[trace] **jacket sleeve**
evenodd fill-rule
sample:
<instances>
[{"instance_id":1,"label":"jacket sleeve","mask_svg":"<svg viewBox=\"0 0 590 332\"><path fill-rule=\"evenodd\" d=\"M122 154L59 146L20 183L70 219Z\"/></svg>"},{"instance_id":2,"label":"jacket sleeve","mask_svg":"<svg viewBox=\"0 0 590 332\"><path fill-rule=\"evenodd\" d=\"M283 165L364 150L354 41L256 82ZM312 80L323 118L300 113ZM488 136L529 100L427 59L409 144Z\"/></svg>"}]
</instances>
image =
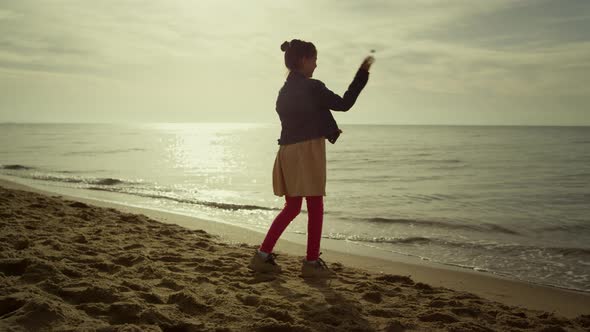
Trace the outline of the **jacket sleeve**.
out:
<instances>
[{"instance_id":1,"label":"jacket sleeve","mask_svg":"<svg viewBox=\"0 0 590 332\"><path fill-rule=\"evenodd\" d=\"M360 93L368 81L369 71L359 68L353 80L342 97L336 94L326 87L324 83L316 79L314 88L316 97L318 99L321 106L336 111L346 112L353 106Z\"/></svg>"}]
</instances>

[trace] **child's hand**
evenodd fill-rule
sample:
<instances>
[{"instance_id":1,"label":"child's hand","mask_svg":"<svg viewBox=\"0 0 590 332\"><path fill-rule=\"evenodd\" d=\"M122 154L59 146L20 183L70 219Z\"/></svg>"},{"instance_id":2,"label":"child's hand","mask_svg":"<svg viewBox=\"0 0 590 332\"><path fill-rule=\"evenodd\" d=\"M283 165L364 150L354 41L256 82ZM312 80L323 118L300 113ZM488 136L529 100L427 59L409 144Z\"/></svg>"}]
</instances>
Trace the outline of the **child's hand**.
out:
<instances>
[{"instance_id":1,"label":"child's hand","mask_svg":"<svg viewBox=\"0 0 590 332\"><path fill-rule=\"evenodd\" d=\"M360 67L363 69L368 71L369 70L371 65L374 63L375 59L373 56L367 56L364 60Z\"/></svg>"},{"instance_id":2,"label":"child's hand","mask_svg":"<svg viewBox=\"0 0 590 332\"><path fill-rule=\"evenodd\" d=\"M334 144L342 132L341 128L340 130L339 128L338 131L326 137L330 143Z\"/></svg>"}]
</instances>

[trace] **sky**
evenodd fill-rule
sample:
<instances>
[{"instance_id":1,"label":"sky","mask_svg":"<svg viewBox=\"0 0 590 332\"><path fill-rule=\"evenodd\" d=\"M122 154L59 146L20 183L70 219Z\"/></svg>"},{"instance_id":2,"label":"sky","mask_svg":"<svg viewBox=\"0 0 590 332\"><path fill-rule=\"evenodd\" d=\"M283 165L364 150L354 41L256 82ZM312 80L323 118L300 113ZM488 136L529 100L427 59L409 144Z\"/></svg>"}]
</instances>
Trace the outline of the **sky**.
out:
<instances>
[{"instance_id":1,"label":"sky","mask_svg":"<svg viewBox=\"0 0 590 332\"><path fill-rule=\"evenodd\" d=\"M0 0L0 122L237 122L280 123L275 108L276 97L288 74L280 46L285 40L298 39L313 42L319 53L314 77L342 96L362 61L374 48L376 61L371 68L369 81L351 111L334 114L339 124L539 125L590 125L590 0L522 0L518 1L350 0L266 0L246 1L208 0L188 1L107 0L93 1L65 0Z\"/></svg>"}]
</instances>

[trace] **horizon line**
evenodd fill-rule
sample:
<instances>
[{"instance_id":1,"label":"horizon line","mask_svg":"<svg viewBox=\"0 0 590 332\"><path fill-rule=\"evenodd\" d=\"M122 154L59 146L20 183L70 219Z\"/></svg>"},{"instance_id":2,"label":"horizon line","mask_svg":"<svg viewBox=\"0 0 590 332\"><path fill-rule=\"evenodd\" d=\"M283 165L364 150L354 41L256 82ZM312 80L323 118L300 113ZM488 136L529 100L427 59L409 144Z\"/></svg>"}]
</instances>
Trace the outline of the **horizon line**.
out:
<instances>
[{"instance_id":1,"label":"horizon line","mask_svg":"<svg viewBox=\"0 0 590 332\"><path fill-rule=\"evenodd\" d=\"M376 126L470 126L493 127L590 127L590 124L507 124L455 124L433 123L429 124L417 123L340 123L340 125L353 125ZM127 122L123 121L117 122L52 122L48 121L30 122L8 121L1 121L0 125L13 124L31 124L35 125L40 124L77 124L81 125L98 124L124 125L137 124L245 124L268 125L275 125L280 126L280 123L260 122L227 122L211 121L189 122Z\"/></svg>"}]
</instances>

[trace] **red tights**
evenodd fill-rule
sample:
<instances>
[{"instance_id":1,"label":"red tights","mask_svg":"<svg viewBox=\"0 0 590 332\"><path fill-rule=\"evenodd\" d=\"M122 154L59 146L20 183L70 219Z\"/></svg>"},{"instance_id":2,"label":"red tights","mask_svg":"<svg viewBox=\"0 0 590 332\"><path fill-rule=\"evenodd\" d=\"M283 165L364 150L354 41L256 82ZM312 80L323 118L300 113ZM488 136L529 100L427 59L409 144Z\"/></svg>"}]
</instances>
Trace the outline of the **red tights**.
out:
<instances>
[{"instance_id":1,"label":"red tights","mask_svg":"<svg viewBox=\"0 0 590 332\"><path fill-rule=\"evenodd\" d=\"M294 218L300 213L302 202L302 196L285 196L286 202L284 208L275 218L259 250L267 253L271 253L276 243L283 232ZM319 256L320 243L323 220L323 196L306 196L307 207L308 211L308 227L307 250L306 260L317 260Z\"/></svg>"}]
</instances>

